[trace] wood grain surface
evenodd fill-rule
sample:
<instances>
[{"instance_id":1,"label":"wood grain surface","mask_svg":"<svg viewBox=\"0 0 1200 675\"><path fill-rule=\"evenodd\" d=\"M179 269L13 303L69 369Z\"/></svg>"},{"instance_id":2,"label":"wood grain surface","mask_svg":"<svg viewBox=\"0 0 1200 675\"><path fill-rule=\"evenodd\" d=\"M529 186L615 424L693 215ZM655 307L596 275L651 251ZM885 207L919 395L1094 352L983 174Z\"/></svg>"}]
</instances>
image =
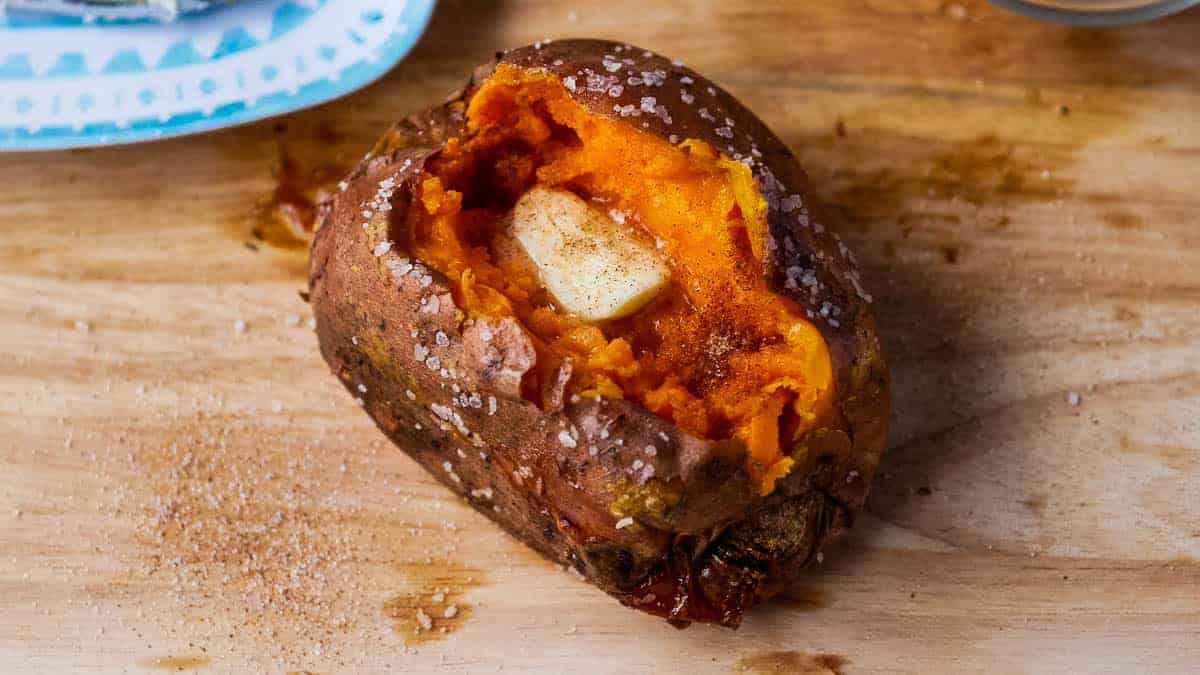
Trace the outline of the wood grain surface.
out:
<instances>
[{"instance_id":1,"label":"wood grain surface","mask_svg":"<svg viewBox=\"0 0 1200 675\"><path fill-rule=\"evenodd\" d=\"M289 117L193 138L100 150L0 156L0 671L21 673L114 672L388 672L1187 673L1200 666L1200 12L1122 30L1081 30L1038 24L975 1L773 0L679 3L582 0L490 3L444 0L417 51L382 81L346 99ZM846 236L862 260L890 355L897 393L892 442L864 519L789 598L755 612L738 632L701 626L682 631L623 607L504 536L387 444L321 362L301 297L305 250L261 221L285 161L296 180L346 167L397 117L441 98L492 50L544 38L577 35L622 39L682 59L739 95L797 151L823 195L851 217Z\"/></svg>"}]
</instances>

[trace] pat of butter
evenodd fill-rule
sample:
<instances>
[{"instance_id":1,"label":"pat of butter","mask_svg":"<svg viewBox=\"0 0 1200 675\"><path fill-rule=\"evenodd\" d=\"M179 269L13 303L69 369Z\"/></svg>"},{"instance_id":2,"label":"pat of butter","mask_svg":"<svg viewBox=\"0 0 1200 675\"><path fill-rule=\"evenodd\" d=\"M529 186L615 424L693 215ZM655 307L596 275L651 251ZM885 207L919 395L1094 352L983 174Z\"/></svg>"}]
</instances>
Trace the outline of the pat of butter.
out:
<instances>
[{"instance_id":1,"label":"pat of butter","mask_svg":"<svg viewBox=\"0 0 1200 675\"><path fill-rule=\"evenodd\" d=\"M669 270L656 251L612 219L571 192L536 187L521 196L513 209L510 232L536 267L541 282L565 311L589 321L613 319L631 314L643 306L668 282Z\"/></svg>"}]
</instances>

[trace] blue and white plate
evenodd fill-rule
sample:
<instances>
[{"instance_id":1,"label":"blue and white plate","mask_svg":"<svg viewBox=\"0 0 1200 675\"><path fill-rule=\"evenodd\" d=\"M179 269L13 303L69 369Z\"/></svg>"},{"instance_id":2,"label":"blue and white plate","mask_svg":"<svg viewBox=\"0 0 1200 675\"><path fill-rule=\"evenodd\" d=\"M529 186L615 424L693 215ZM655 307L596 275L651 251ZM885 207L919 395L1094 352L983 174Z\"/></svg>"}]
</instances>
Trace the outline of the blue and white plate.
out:
<instances>
[{"instance_id":1,"label":"blue and white plate","mask_svg":"<svg viewBox=\"0 0 1200 675\"><path fill-rule=\"evenodd\" d=\"M149 21L96 22L76 18L10 14L0 17L0 150L40 150L128 143L213 130L305 108L354 91L377 79L409 52L430 20L435 0L247 0L240 4L164 23Z\"/></svg>"}]
</instances>

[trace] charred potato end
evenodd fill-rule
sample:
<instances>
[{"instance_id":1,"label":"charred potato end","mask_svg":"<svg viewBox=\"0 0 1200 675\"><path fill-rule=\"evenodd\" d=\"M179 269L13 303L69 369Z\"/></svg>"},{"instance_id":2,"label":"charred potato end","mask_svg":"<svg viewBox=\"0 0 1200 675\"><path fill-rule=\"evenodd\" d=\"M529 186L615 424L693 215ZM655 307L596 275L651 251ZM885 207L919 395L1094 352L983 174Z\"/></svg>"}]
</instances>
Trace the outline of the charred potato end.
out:
<instances>
[{"instance_id":1,"label":"charred potato end","mask_svg":"<svg viewBox=\"0 0 1200 675\"><path fill-rule=\"evenodd\" d=\"M887 374L868 303L849 252L830 230L834 218L815 201L803 173L784 144L732 96L678 63L627 45L592 39L535 44L501 54L446 103L404 120L389 131L322 210L311 253L310 290L322 355L385 433L436 477L516 536L629 605L686 625L694 620L736 626L747 609L774 594L859 512L884 445L890 405Z\"/></svg>"}]
</instances>

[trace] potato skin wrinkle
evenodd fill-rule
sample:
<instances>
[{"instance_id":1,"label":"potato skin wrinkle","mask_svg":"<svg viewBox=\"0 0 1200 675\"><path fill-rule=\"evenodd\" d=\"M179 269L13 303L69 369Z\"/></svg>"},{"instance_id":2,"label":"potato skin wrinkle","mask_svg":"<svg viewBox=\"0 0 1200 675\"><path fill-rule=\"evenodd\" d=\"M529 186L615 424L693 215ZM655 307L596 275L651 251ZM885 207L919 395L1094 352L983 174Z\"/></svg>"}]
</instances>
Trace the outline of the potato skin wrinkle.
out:
<instances>
[{"instance_id":1,"label":"potato skin wrinkle","mask_svg":"<svg viewBox=\"0 0 1200 675\"><path fill-rule=\"evenodd\" d=\"M726 92L687 67L637 47L602 40L546 41L498 54L444 103L403 119L387 132L331 199L321 205L309 262L309 289L322 356L384 433L442 483L515 536L623 602L683 627L697 620L736 627L747 610L783 590L860 513L886 441L891 388L867 294L848 248L836 237L840 222L816 200L793 154L757 117ZM571 221L553 227L518 209L547 196L552 207L568 209ZM538 250L558 235L574 250ZM574 255L583 271L577 278L567 272Z\"/></svg>"}]
</instances>

